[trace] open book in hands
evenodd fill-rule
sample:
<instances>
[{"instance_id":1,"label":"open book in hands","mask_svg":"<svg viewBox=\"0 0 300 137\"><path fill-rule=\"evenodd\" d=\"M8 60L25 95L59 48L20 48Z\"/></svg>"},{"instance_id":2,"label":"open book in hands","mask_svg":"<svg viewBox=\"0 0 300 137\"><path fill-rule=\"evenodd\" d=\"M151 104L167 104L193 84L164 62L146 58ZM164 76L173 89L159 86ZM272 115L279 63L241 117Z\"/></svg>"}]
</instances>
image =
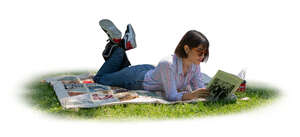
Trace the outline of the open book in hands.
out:
<instances>
[{"instance_id":1,"label":"open book in hands","mask_svg":"<svg viewBox=\"0 0 300 137\"><path fill-rule=\"evenodd\" d=\"M218 71L209 83L208 82L207 88L210 93L210 94L207 99L210 101L214 101L221 100L232 94L238 89L240 85L243 81L244 80L235 75L219 70Z\"/></svg>"}]
</instances>

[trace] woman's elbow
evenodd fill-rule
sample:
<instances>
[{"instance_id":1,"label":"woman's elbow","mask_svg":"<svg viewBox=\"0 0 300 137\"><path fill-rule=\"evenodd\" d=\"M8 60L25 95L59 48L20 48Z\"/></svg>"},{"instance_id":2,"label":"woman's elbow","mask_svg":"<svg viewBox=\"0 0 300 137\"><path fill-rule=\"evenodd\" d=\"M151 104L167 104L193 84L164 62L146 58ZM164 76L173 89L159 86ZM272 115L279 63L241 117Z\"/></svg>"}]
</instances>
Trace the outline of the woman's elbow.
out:
<instances>
[{"instance_id":1,"label":"woman's elbow","mask_svg":"<svg viewBox=\"0 0 300 137\"><path fill-rule=\"evenodd\" d=\"M179 100L177 96L168 96L165 98L169 101L176 101L181 100L180 98Z\"/></svg>"}]
</instances>

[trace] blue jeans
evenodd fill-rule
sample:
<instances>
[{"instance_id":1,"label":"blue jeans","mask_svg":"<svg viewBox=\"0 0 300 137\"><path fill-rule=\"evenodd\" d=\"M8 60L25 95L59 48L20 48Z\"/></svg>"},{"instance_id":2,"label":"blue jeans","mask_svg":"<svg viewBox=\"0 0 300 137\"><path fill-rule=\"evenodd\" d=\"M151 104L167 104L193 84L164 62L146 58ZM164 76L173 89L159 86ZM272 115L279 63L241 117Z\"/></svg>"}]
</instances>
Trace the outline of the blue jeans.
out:
<instances>
[{"instance_id":1,"label":"blue jeans","mask_svg":"<svg viewBox=\"0 0 300 137\"><path fill-rule=\"evenodd\" d=\"M125 50L119 47L118 47L113 50L111 57L107 60L106 60L97 73L94 77L93 80L97 83L105 85L122 87L131 90L142 90L143 88L143 82L146 72L150 70L156 68L152 65L148 64L137 65L133 66L122 66L123 57L126 55Z\"/></svg>"}]
</instances>

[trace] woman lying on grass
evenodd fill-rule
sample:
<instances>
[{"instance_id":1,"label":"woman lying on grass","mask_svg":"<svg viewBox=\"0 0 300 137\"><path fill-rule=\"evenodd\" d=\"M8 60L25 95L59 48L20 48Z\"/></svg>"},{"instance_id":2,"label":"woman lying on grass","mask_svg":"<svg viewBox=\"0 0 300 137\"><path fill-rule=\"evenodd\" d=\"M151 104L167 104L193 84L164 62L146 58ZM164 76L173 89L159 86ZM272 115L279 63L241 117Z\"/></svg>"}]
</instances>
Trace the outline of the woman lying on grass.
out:
<instances>
[{"instance_id":1,"label":"woman lying on grass","mask_svg":"<svg viewBox=\"0 0 300 137\"><path fill-rule=\"evenodd\" d=\"M127 24L127 29L122 39L122 34L116 26L109 19L104 19L99 22L102 29L107 33L109 40L102 54L105 60L105 61L95 76L94 81L101 84L106 85L122 87L131 90L144 90L155 91L159 90L164 91L165 98L169 101L188 100L195 99L201 97L206 97L209 95L209 91L204 87L204 83L200 80L201 76L200 69L200 63L208 60L209 54L209 43L206 37L201 33L195 30L191 30L186 33L181 40L175 50L175 54L161 60L156 67L150 64L146 64L131 66L125 51L136 48L135 34L131 24ZM187 85L191 85L192 91L187 90Z\"/></svg>"}]
</instances>

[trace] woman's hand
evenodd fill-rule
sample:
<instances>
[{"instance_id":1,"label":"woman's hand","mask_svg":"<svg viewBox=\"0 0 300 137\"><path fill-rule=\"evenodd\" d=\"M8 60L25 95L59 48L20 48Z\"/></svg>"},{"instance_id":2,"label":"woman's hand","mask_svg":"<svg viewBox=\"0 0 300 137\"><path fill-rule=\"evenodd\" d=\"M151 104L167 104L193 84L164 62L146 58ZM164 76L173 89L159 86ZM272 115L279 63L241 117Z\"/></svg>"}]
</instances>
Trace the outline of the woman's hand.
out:
<instances>
[{"instance_id":1,"label":"woman's hand","mask_svg":"<svg viewBox=\"0 0 300 137\"><path fill-rule=\"evenodd\" d=\"M199 98L204 98L208 97L210 93L209 93L208 89L204 88L200 88L195 90L191 93L197 94L194 96L197 96Z\"/></svg>"},{"instance_id":2,"label":"woman's hand","mask_svg":"<svg viewBox=\"0 0 300 137\"><path fill-rule=\"evenodd\" d=\"M183 94L182 98L183 102L185 100L189 100L199 98L204 98L208 97L210 93L209 92L206 88L201 88L197 89L191 92L192 93L187 93Z\"/></svg>"}]
</instances>

